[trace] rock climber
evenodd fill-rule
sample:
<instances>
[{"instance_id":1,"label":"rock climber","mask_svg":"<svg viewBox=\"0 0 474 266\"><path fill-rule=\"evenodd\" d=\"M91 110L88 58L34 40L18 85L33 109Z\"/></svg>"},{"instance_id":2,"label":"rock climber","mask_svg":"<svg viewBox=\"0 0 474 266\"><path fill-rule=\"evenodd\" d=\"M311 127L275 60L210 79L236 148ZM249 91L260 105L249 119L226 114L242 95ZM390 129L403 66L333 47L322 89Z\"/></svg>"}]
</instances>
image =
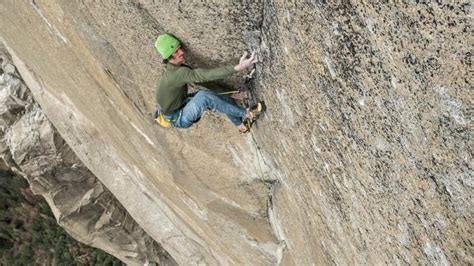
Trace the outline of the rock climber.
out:
<instances>
[{"instance_id":1,"label":"rock climber","mask_svg":"<svg viewBox=\"0 0 474 266\"><path fill-rule=\"evenodd\" d=\"M254 107L246 109L236 104L235 100L228 96L217 95L217 93L222 91L223 87L208 82L224 78L234 73L247 69L256 63L257 59L254 52L250 56L245 52L237 65L227 65L212 69L192 68L184 64L185 60L185 51L180 41L173 35L166 33L158 36L154 45L166 64L165 69L160 78L155 89L156 100L165 119L170 122L173 127L180 128L188 128L199 120L205 110L211 110L226 114L230 120L238 129L241 133L245 133L250 130L248 121L253 121L262 110L262 104L258 103ZM188 94L188 84L193 83L205 87L210 90L200 90L192 94Z\"/></svg>"}]
</instances>

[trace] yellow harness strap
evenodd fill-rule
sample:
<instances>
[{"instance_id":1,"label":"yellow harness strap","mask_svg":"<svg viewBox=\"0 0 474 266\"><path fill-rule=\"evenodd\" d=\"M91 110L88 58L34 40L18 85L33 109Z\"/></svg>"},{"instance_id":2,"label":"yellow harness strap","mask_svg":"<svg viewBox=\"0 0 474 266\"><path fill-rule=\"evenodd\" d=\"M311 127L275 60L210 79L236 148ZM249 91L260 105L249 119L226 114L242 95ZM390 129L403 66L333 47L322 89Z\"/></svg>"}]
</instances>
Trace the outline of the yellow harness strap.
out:
<instances>
[{"instance_id":1,"label":"yellow harness strap","mask_svg":"<svg viewBox=\"0 0 474 266\"><path fill-rule=\"evenodd\" d=\"M155 120L157 123L163 127L167 128L171 127L171 122L165 118L166 117L162 114L160 114Z\"/></svg>"}]
</instances>

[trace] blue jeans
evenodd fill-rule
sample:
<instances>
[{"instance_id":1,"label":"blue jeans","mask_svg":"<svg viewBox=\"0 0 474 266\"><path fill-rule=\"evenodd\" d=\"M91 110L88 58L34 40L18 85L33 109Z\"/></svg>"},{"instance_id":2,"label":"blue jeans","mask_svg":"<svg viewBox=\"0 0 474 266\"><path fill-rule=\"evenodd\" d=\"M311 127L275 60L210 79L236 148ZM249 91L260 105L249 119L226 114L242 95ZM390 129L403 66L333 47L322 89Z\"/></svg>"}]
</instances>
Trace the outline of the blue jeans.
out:
<instances>
[{"instance_id":1,"label":"blue jeans","mask_svg":"<svg viewBox=\"0 0 474 266\"><path fill-rule=\"evenodd\" d=\"M237 126L241 124L246 113L246 110L242 107L238 106L232 98L227 96L220 96L211 91L198 91L184 106L174 112L172 122L173 127L180 128L187 128L200 119L204 111L208 110L220 112L226 114L233 124Z\"/></svg>"}]
</instances>

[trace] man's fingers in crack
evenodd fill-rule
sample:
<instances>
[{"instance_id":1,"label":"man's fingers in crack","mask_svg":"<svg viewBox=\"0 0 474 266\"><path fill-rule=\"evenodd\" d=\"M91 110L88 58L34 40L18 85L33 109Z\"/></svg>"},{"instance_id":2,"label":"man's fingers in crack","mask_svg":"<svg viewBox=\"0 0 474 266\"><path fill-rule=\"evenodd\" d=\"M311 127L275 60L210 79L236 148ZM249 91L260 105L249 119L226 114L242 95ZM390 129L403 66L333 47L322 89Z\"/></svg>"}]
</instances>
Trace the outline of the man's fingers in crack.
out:
<instances>
[{"instance_id":1,"label":"man's fingers in crack","mask_svg":"<svg viewBox=\"0 0 474 266\"><path fill-rule=\"evenodd\" d=\"M240 57L240 61L241 61L245 60L248 54L246 51L245 51L241 58Z\"/></svg>"}]
</instances>

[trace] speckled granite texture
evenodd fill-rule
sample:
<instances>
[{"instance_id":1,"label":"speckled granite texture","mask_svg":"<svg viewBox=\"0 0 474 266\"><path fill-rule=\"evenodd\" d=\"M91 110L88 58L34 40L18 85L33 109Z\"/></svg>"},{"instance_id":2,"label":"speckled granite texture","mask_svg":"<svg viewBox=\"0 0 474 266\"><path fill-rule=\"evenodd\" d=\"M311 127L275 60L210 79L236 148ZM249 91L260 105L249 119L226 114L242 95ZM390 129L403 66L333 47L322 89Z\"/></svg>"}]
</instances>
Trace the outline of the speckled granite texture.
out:
<instances>
[{"instance_id":1,"label":"speckled granite texture","mask_svg":"<svg viewBox=\"0 0 474 266\"><path fill-rule=\"evenodd\" d=\"M53 1L6 1L0 7L0 35L17 57L22 74L28 74L33 96L61 135L81 160L117 198L144 229L180 264L318 265L335 264L417 264L473 264L472 198L474 183L472 167L472 5L467 1L413 1L389 3L350 1L81 1ZM242 136L221 116L207 113L198 124L187 130L163 129L153 124L149 115L153 110L153 87L163 67L153 47L155 36L164 31L172 32L184 41L188 54L187 63L207 67L236 62L245 49L257 50L259 59L253 79L254 96L266 101L269 110L254 128L253 135ZM243 75L236 75L225 81L234 86Z\"/></svg>"},{"instance_id":2,"label":"speckled granite texture","mask_svg":"<svg viewBox=\"0 0 474 266\"><path fill-rule=\"evenodd\" d=\"M341 4L324 4L314 0L313 3L266 3L263 28L262 63L258 70L259 93L270 105L267 119L258 132L264 150L279 169L281 179L288 190L277 204L283 210L282 217L290 217L298 213L301 223L295 223L293 219L282 219L289 238L306 248L294 249L294 259L306 265L319 258L311 256L311 250L326 261L341 264L417 263L452 264L472 262L472 194L473 190L471 117L472 111L471 70L472 46L468 45L472 30L470 25L471 7L468 3L451 4L374 4L354 2Z\"/></svg>"}]
</instances>

